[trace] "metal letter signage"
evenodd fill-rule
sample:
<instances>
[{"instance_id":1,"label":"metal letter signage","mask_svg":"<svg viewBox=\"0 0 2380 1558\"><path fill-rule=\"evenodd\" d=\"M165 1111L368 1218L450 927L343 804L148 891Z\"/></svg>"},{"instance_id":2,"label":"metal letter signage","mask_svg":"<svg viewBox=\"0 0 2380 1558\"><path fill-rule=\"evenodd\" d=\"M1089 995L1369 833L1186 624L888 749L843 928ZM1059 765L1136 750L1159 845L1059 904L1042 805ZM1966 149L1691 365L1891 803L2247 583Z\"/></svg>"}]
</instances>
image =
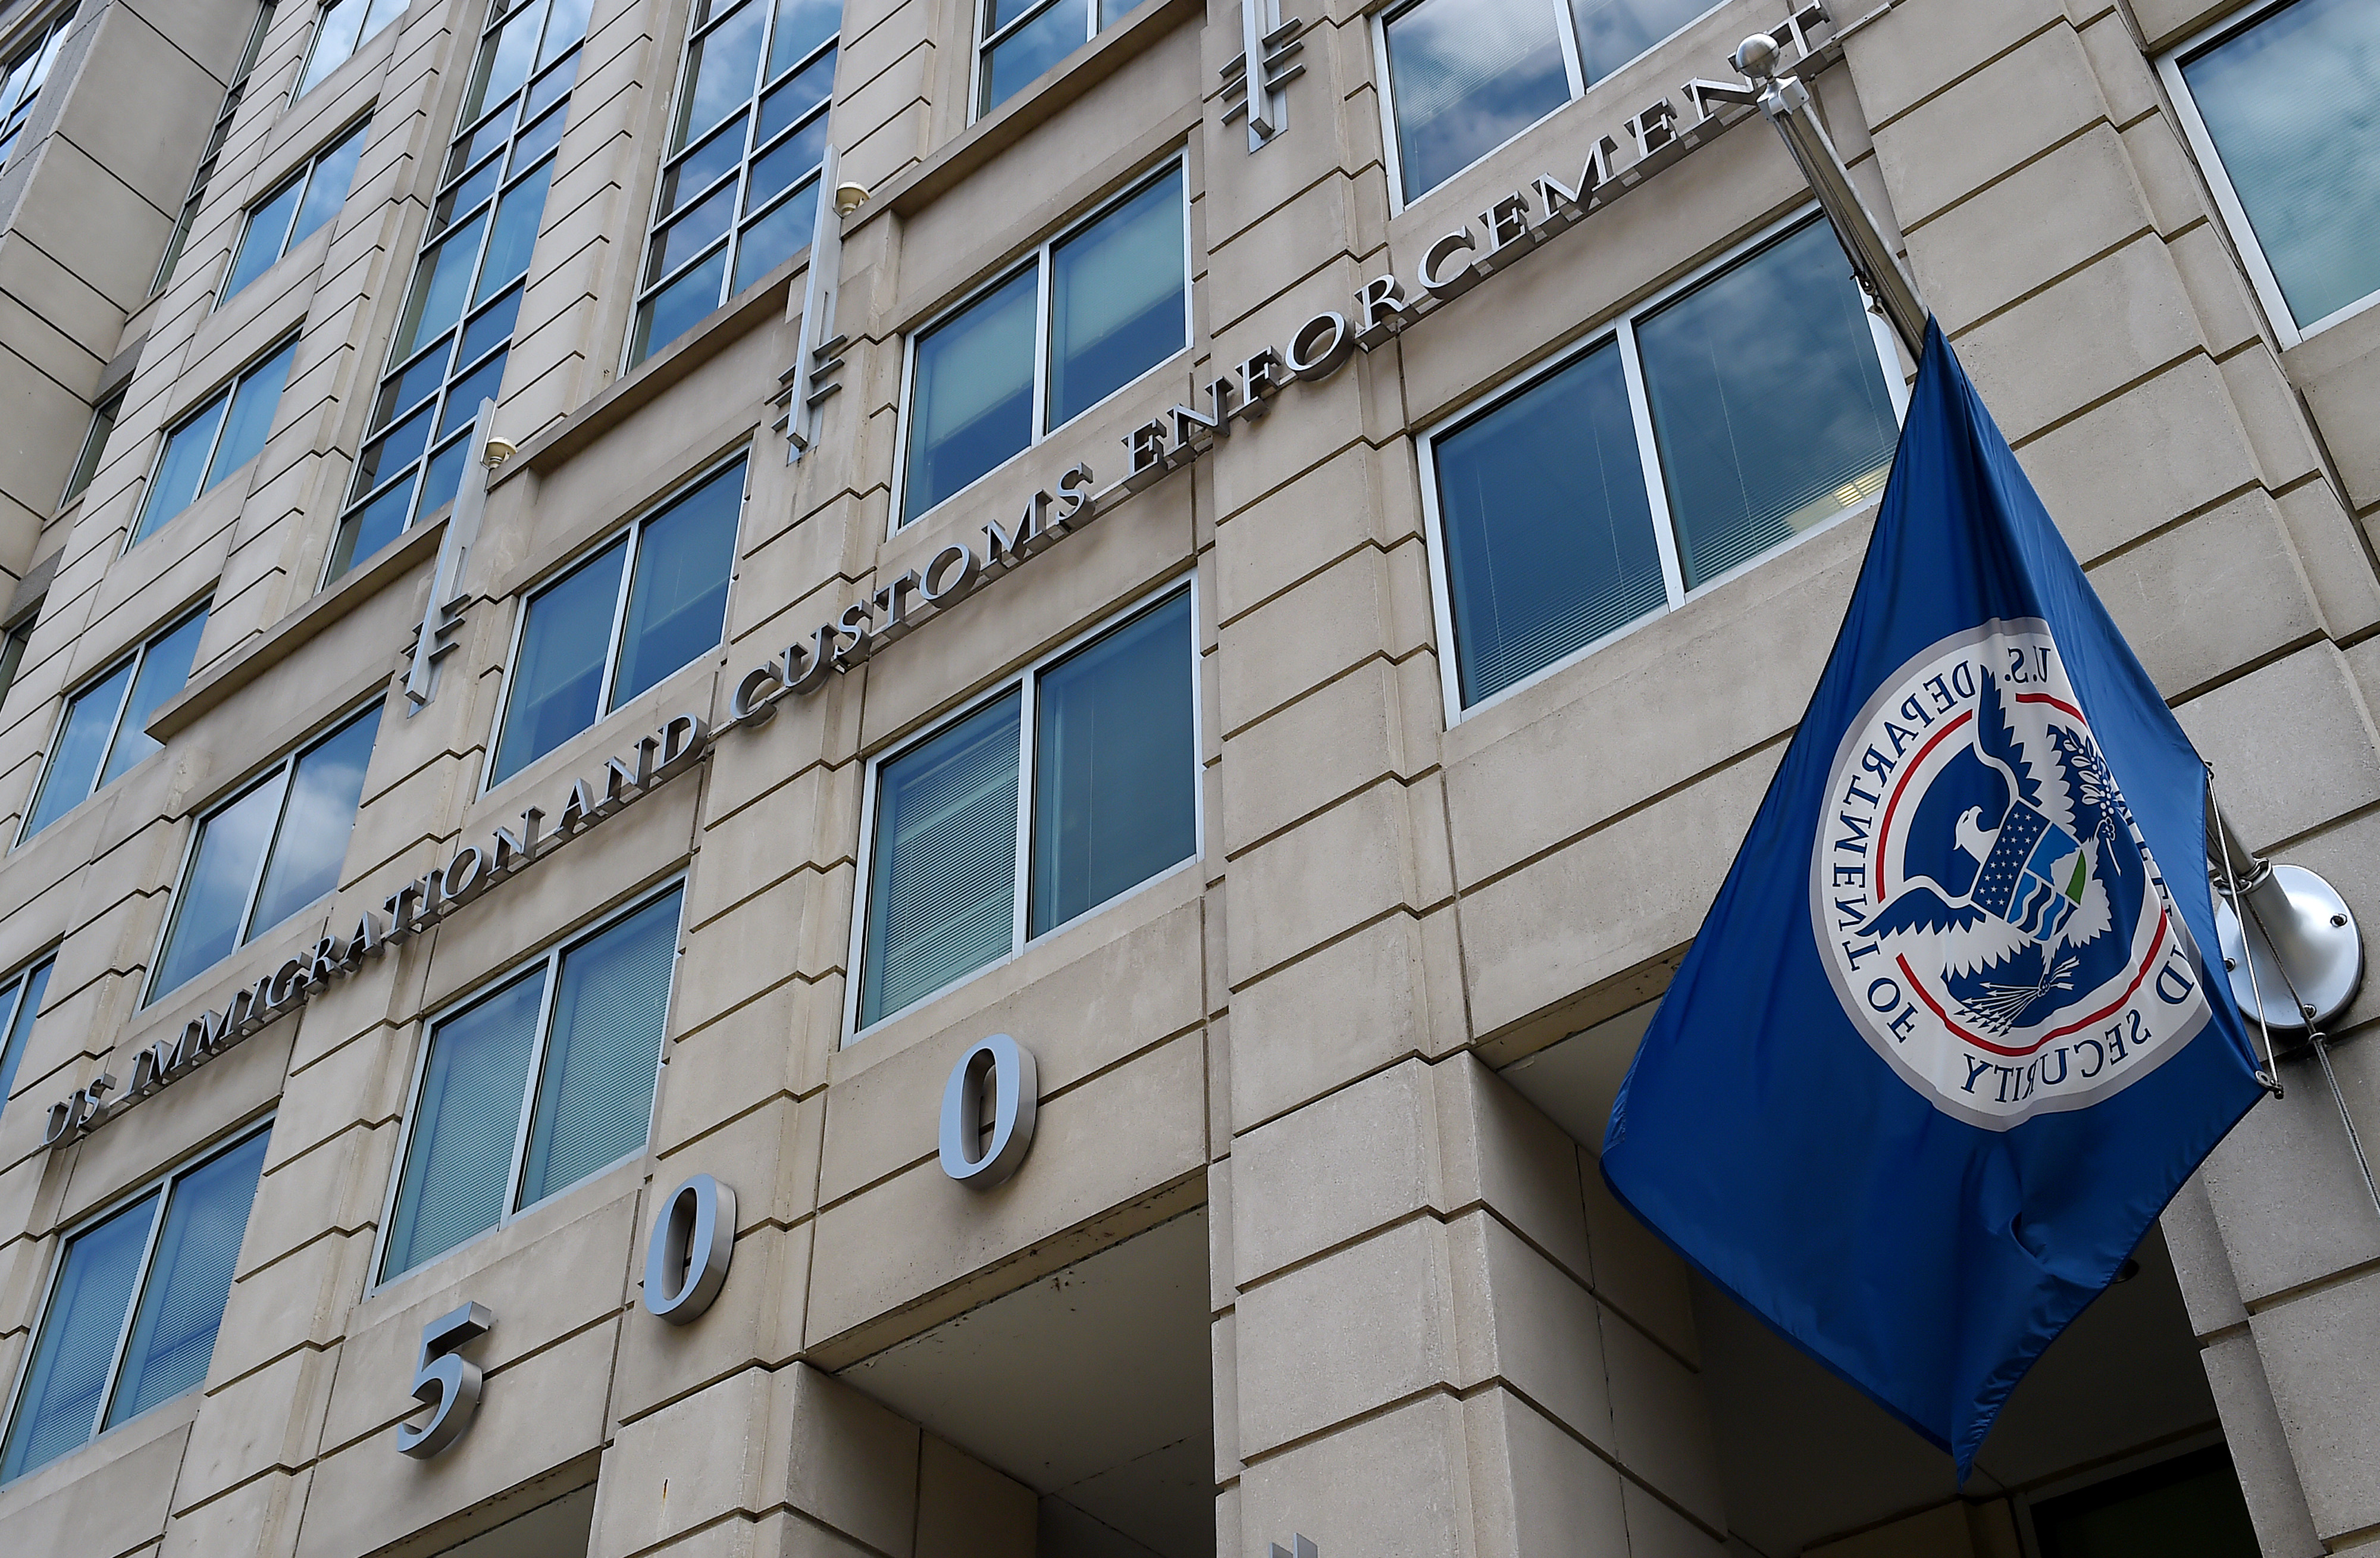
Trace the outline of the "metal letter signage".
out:
<instances>
[{"instance_id":1,"label":"metal letter signage","mask_svg":"<svg viewBox=\"0 0 2380 1558\"><path fill-rule=\"evenodd\" d=\"M708 1309L723 1285L732 1260L736 1223L735 1190L705 1173L690 1177L669 1195L657 1218L649 1243L643 1302L650 1312L674 1325L686 1324Z\"/></svg>"},{"instance_id":2,"label":"metal letter signage","mask_svg":"<svg viewBox=\"0 0 2380 1558\"><path fill-rule=\"evenodd\" d=\"M961 1056L952 1072L944 1093L940 1124L940 1159L942 1169L953 1179L978 1189L997 1186L1014 1175L1028 1152L1035 1128L1038 1105L1038 1077L1035 1058L1008 1034L997 1034L980 1041ZM988 1071L994 1084L992 1136L978 1156L983 1102L983 1081Z\"/></svg>"},{"instance_id":3,"label":"metal letter signage","mask_svg":"<svg viewBox=\"0 0 2380 1558\"><path fill-rule=\"evenodd\" d=\"M457 1349L492 1328L496 1318L483 1306L472 1301L424 1326L411 1394L418 1401L434 1404L430 1419L419 1427L401 1422L397 1429L397 1448L402 1454L424 1459L436 1455L461 1436L476 1414L482 1389L482 1371L477 1364L462 1357Z\"/></svg>"}]
</instances>

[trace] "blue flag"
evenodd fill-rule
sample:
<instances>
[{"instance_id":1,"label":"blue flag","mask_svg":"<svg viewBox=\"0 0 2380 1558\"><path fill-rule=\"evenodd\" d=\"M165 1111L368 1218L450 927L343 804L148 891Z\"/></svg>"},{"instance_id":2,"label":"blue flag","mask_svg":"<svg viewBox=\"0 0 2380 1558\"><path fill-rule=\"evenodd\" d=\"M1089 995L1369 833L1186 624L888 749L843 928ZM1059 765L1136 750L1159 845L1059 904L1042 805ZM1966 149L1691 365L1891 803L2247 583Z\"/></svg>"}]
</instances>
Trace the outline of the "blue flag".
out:
<instances>
[{"instance_id":1,"label":"blue flag","mask_svg":"<svg viewBox=\"0 0 2380 1558\"><path fill-rule=\"evenodd\" d=\"M2033 1361L2107 1285L2184 1179L2263 1093L2239 1010L2199 951L2217 945L2206 860L2202 761L2109 617L1936 325L1932 327L1877 523L1830 661L1716 901L1647 1032L1613 1110L1601 1163L1611 1189L1705 1275L1955 1458L1962 1481L1999 1409Z\"/></svg>"}]
</instances>

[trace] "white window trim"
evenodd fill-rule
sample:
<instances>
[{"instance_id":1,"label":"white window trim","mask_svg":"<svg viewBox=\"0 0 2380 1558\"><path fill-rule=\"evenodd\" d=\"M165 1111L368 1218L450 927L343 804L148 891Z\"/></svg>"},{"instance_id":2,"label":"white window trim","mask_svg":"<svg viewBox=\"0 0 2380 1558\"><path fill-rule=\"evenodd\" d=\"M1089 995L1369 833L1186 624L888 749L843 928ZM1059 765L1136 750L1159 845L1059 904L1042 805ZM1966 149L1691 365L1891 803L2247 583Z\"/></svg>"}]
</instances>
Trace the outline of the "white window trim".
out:
<instances>
[{"instance_id":1,"label":"white window trim","mask_svg":"<svg viewBox=\"0 0 2380 1558\"><path fill-rule=\"evenodd\" d=\"M699 193L707 195L731 183L736 191L725 238L727 264L722 279L722 294L705 318L721 310L739 294L734 287L734 272L745 228L797 196L805 182L820 182L819 198L823 208L832 193L822 187L824 162L771 201L759 214L745 215L743 206L752 166L772 148L799 132L800 125L820 115L831 119L836 100L831 79L828 97L817 109L762 145L754 145L747 128L746 148L731 178L720 180ZM649 351L642 359L632 360L638 314L645 303L713 252L712 245L648 285L643 279L653 239L663 224L660 205L670 164L699 142L699 136L690 129L686 145L661 155L634 274L636 284L621 346L618 376L625 376L667 349L667 344ZM724 13L709 18L698 30L690 24L677 57L678 80L671 97L665 126L674 127L688 85L686 63L697 39L718 30L726 18ZM755 123L756 104L769 85L765 67L777 18L772 0L759 0L769 8L752 95L743 103L748 124ZM840 66L841 25L834 32L786 69L783 79L789 80L827 52L835 52ZM669 213L674 217L691 209L698 201L688 198ZM806 242L788 260L803 255L812 246ZM722 124L705 128L704 134L721 128Z\"/></svg>"},{"instance_id":2,"label":"white window trim","mask_svg":"<svg viewBox=\"0 0 2380 1558\"><path fill-rule=\"evenodd\" d=\"M485 746L478 797L483 797L522 776L545 759L598 728L620 708L613 700L613 686L644 532L669 506L741 461L747 469L739 494L735 549L731 554L720 642L712 646L711 653L726 641L726 625L732 622L744 518L751 496L750 446L747 445L715 461L650 503L519 590L503 667L503 689ZM547 752L527 760L517 771L501 780L492 777L517 673L521 641L534 600L625 538L627 542L601 670L597 711L588 725Z\"/></svg>"},{"instance_id":3,"label":"white window trim","mask_svg":"<svg viewBox=\"0 0 2380 1558\"><path fill-rule=\"evenodd\" d=\"M553 1002L563 958L651 904L686 886L686 877L679 872L638 894L585 928L555 941L540 952L503 968L416 1021L418 1034L403 1123L373 1243L365 1300L496 1235L520 1218L645 1155L650 1150L653 1121L659 1109L661 1079L667 1063L676 977L686 937L685 902L681 899L667 989L663 995L663 1022L644 1139L633 1150L524 1206L516 1206L526 1167L526 1148L551 1032ZM545 977L506 1179L503 1211L494 1224L402 1272L382 1274L395 1213L419 1113L420 1092L438 1027L488 998L521 976L542 967Z\"/></svg>"},{"instance_id":4,"label":"white window trim","mask_svg":"<svg viewBox=\"0 0 2380 1558\"><path fill-rule=\"evenodd\" d=\"M1391 218L1455 185L1463 176L1536 131L1595 89L1662 47L1730 0L1717 0L1671 32L1593 82L1585 81L1583 54L1575 34L1575 20L1569 0L1550 0L1557 14L1557 30L1562 48L1569 94L1565 101L1439 182L1409 199L1403 193L1402 155L1386 40L1387 28L1394 19L1419 7L1427 0L1406 0L1403 4L1383 6L1370 17L1377 95L1380 105Z\"/></svg>"},{"instance_id":5,"label":"white window trim","mask_svg":"<svg viewBox=\"0 0 2380 1558\"><path fill-rule=\"evenodd\" d=\"M1173 365L1196 345L1196 267L1190 235L1191 192L1186 157L1175 151L1158 164L1135 176L1089 212L1036 244L1028 254L1002 264L990 278L969 290L965 296L904 332L902 365L895 430L895 462L885 539L889 541L942 509L964 499L1015 460ZM1060 424L1043 429L1048 408L1051 256L1055 250L1170 174L1178 173L1183 179L1182 223L1184 248L1184 345ZM1029 443L905 524L901 517L905 497L908 436L914 416L913 395L917 341L1028 269L1037 268L1031 433Z\"/></svg>"},{"instance_id":6,"label":"white window trim","mask_svg":"<svg viewBox=\"0 0 2380 1558\"><path fill-rule=\"evenodd\" d=\"M1046 0L989 36L982 30L989 0L966 0L974 11L969 22L972 50L967 88L967 122L970 126L1012 103L1031 95L1023 89L989 109L981 107L986 55L999 43L1010 39L1062 0ZM1088 0L1087 34L1075 48L1087 46L1112 23L1104 17L1111 4L1117 7L1113 20L1119 21L1140 4L1142 0ZM1070 49L1060 60L1070 58L1074 51Z\"/></svg>"},{"instance_id":7,"label":"white window trim","mask_svg":"<svg viewBox=\"0 0 2380 1558\"><path fill-rule=\"evenodd\" d=\"M1742 240L1678 281L1637 301L1541 364L1463 403L1422 432L1416 443L1444 715L1449 729L1534 688L1618 640L1678 611L1870 507L1881 499L1852 505L1689 590L1683 586L1682 568L1634 336L1636 322L1799 227L1824 218L1805 207ZM1538 670L1471 704L1463 705L1436 461L1436 442L1443 436L1608 343L1619 348L1667 597L1666 604L1570 651ZM1898 422L1905 420L1910 390L1891 328L1871 306L1864 311Z\"/></svg>"},{"instance_id":8,"label":"white window trim","mask_svg":"<svg viewBox=\"0 0 2380 1558\"><path fill-rule=\"evenodd\" d=\"M262 786L278 781L283 786L272 830L242 905L239 931L232 948L208 970L230 960L260 938L250 921L285 820L290 785L298 761L353 722L384 709L384 698L377 697L346 708L291 745L278 759L251 772L195 819L184 839L177 867L144 976L140 1009L148 1008L199 979L199 973L169 988L156 985L199 844L209 822Z\"/></svg>"},{"instance_id":9,"label":"white window trim","mask_svg":"<svg viewBox=\"0 0 2380 1558\"><path fill-rule=\"evenodd\" d=\"M304 206L315 172L325 156L345 143L349 134L366 134L371 113L349 120L320 142L304 159L273 183L254 202L243 208L240 234L234 243L212 308L219 309L238 292L223 291L260 210L285 188L296 182L300 193L277 240L273 259L250 281L259 280L289 253L292 233ZM334 212L322 225L335 230L340 212Z\"/></svg>"},{"instance_id":10,"label":"white window trim","mask_svg":"<svg viewBox=\"0 0 2380 1558\"><path fill-rule=\"evenodd\" d=\"M2286 351L2309 337L2380 305L2380 286L2356 301L2302 326L2299 325L2216 144L2182 74L2182 61L2248 30L2289 6L2295 0L2264 0L2224 18L2161 55L2155 63L2189 143L2280 347Z\"/></svg>"},{"instance_id":11,"label":"white window trim","mask_svg":"<svg viewBox=\"0 0 2380 1558\"><path fill-rule=\"evenodd\" d=\"M140 641L128 654L109 662L103 671L85 679L79 691L69 692L63 700L45 749L36 783L29 797L12 848L22 846L35 835L30 831L33 816L39 805L69 717L79 700L128 663L131 671L112 719L92 788L59 815L59 822L117 781L98 782L121 736L124 717L148 653L152 647L212 608L212 596L185 608ZM131 769L116 779L128 778Z\"/></svg>"},{"instance_id":12,"label":"white window trim","mask_svg":"<svg viewBox=\"0 0 2380 1558\"><path fill-rule=\"evenodd\" d=\"M133 509L119 556L154 536L199 504L220 482L209 482L229 418L230 403L249 378L273 357L299 342L301 331L281 335L164 424L141 490L140 501ZM209 442L205 462L200 469L199 491L183 508L161 518L146 537L139 534L148 501L176 430L196 420L209 404L220 397L225 403L225 412ZM286 392L289 381L286 376L276 397L273 415L267 421L265 444L270 444L278 418L279 400ZM293 354L290 373L294 375L298 365Z\"/></svg>"},{"instance_id":13,"label":"white window trim","mask_svg":"<svg viewBox=\"0 0 2380 1558\"><path fill-rule=\"evenodd\" d=\"M846 962L845 996L841 1047L849 1047L1086 921L1200 864L1207 850L1199 584L1195 571L1170 579L989 686L946 714L867 761L864 771L855 901ZM1178 593L1185 593L1189 604L1194 846L1190 856L1038 934L1029 933L1037 685L1043 670L1125 622ZM876 834L875 819L880 769L1015 690L1020 689L1018 806L1011 951L952 980L864 1027L858 1024Z\"/></svg>"},{"instance_id":14,"label":"white window trim","mask_svg":"<svg viewBox=\"0 0 2380 1558\"><path fill-rule=\"evenodd\" d=\"M171 1204L171 1191L178 1182L271 1129L278 1114L272 1113L233 1127L228 1133L77 1220L71 1226L59 1230L26 1345L17 1365L0 1420L0 1447L4 1447L23 1405L22 1393L56 1294L68 1249L76 1239L153 1192L161 1199L148 1231L127 1311L121 1321L100 1399L94 1409L92 1433L77 1446L21 1474L16 1482L35 1476L104 1438L122 1431L164 1406L203 1388L202 1381L109 1429L103 1426L119 1386L123 1357L151 1276L156 1243ZM20 974L40 963L37 957ZM0 1490L17 1485L0 1482Z\"/></svg>"}]
</instances>

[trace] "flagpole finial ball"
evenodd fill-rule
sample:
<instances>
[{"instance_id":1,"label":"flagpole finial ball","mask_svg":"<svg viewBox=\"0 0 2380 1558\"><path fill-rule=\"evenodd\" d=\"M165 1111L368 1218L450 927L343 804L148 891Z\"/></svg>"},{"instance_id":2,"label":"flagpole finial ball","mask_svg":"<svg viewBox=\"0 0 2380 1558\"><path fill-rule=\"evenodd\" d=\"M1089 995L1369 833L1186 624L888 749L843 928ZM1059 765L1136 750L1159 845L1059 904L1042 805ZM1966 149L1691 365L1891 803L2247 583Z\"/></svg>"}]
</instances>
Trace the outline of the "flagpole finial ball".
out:
<instances>
[{"instance_id":1,"label":"flagpole finial ball","mask_svg":"<svg viewBox=\"0 0 2380 1558\"><path fill-rule=\"evenodd\" d=\"M1773 38L1764 33L1755 33L1742 42L1733 55L1732 63L1746 79L1758 83L1774 79L1780 58L1780 49Z\"/></svg>"}]
</instances>

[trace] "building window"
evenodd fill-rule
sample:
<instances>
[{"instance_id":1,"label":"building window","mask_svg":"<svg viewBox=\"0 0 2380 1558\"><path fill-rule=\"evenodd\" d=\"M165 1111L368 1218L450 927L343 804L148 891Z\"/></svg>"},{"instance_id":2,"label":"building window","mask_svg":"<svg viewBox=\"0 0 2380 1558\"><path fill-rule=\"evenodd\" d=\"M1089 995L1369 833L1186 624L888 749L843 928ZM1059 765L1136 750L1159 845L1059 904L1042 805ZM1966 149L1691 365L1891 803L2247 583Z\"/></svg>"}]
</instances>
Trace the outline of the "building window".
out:
<instances>
[{"instance_id":1,"label":"building window","mask_svg":"<svg viewBox=\"0 0 2380 1558\"><path fill-rule=\"evenodd\" d=\"M120 389L100 402L95 409L59 505L62 509L81 496L93 478L124 401L125 391Z\"/></svg>"},{"instance_id":2,"label":"building window","mask_svg":"<svg viewBox=\"0 0 2380 1558\"><path fill-rule=\"evenodd\" d=\"M203 1383L269 1141L269 1131L261 1130L203 1162L171 1175L67 1239L46 1300L0 1455L0 1483L12 1480L92 1440L97 1434Z\"/></svg>"},{"instance_id":3,"label":"building window","mask_svg":"<svg viewBox=\"0 0 2380 1558\"><path fill-rule=\"evenodd\" d=\"M33 108L38 94L56 59L75 11L70 7L44 29L16 55L0 67L0 167L5 167Z\"/></svg>"},{"instance_id":4,"label":"building window","mask_svg":"<svg viewBox=\"0 0 2380 1558\"><path fill-rule=\"evenodd\" d=\"M5 701L18 674L42 603L37 601L19 620L0 632L0 707L5 707Z\"/></svg>"},{"instance_id":5,"label":"building window","mask_svg":"<svg viewBox=\"0 0 2380 1558\"><path fill-rule=\"evenodd\" d=\"M1381 42L1390 84L1391 147L1403 200L1411 201L1514 137L1712 7L1709 0L1419 0L1384 16Z\"/></svg>"},{"instance_id":6,"label":"building window","mask_svg":"<svg viewBox=\"0 0 2380 1558\"><path fill-rule=\"evenodd\" d=\"M852 1027L866 1029L1197 854L1195 644L1190 593L1185 588L1037 666L972 712L877 764L871 791L859 991Z\"/></svg>"},{"instance_id":7,"label":"building window","mask_svg":"<svg viewBox=\"0 0 2380 1558\"><path fill-rule=\"evenodd\" d=\"M815 225L841 16L841 0L698 0L684 59L667 161L659 182L628 362L631 367L660 350L809 242Z\"/></svg>"},{"instance_id":8,"label":"building window","mask_svg":"<svg viewBox=\"0 0 2380 1558\"><path fill-rule=\"evenodd\" d=\"M294 335L173 426L167 433L128 545L147 538L261 451L295 355L297 341Z\"/></svg>"},{"instance_id":9,"label":"building window","mask_svg":"<svg viewBox=\"0 0 2380 1558\"><path fill-rule=\"evenodd\" d=\"M500 783L721 643L745 482L745 461L739 458L616 538L528 600L488 785Z\"/></svg>"},{"instance_id":10,"label":"building window","mask_svg":"<svg viewBox=\"0 0 2380 1558\"><path fill-rule=\"evenodd\" d=\"M5 1110L6 1100L11 1093L53 967L53 959L45 957L0 985L0 1110Z\"/></svg>"},{"instance_id":11,"label":"building window","mask_svg":"<svg viewBox=\"0 0 2380 1558\"><path fill-rule=\"evenodd\" d=\"M452 500L459 484L472 421L481 399L497 396L574 84L590 0L520 0L492 7L424 237L350 488L349 503L325 570L326 584Z\"/></svg>"},{"instance_id":12,"label":"building window","mask_svg":"<svg viewBox=\"0 0 2380 1558\"><path fill-rule=\"evenodd\" d=\"M2296 0L2260 7L2183 47L2162 62L2164 75L2215 192L2285 347L2380 298L2380 116L2340 107L2370 103L2380 88L2380 11L2362 0Z\"/></svg>"},{"instance_id":13,"label":"building window","mask_svg":"<svg viewBox=\"0 0 2380 1558\"><path fill-rule=\"evenodd\" d=\"M1897 438L1898 360L1848 275L1830 229L1808 221L1644 309L1531 383L1429 434L1424 444L1443 633L1451 632L1449 719L1651 615L1681 605L1690 591L1881 493Z\"/></svg>"},{"instance_id":14,"label":"building window","mask_svg":"<svg viewBox=\"0 0 2380 1558\"><path fill-rule=\"evenodd\" d=\"M186 860L150 988L150 1001L168 992L334 889L356 817L380 716L377 703L313 744L287 757L239 794L200 820Z\"/></svg>"},{"instance_id":15,"label":"building window","mask_svg":"<svg viewBox=\"0 0 2380 1558\"><path fill-rule=\"evenodd\" d=\"M346 62L362 43L368 42L406 11L408 0L332 0L320 10L316 31L296 94L299 98Z\"/></svg>"},{"instance_id":16,"label":"building window","mask_svg":"<svg viewBox=\"0 0 2380 1558\"><path fill-rule=\"evenodd\" d=\"M241 101L276 6L268 0L259 10L232 83L225 95L152 283L152 295L162 292L173 276Z\"/></svg>"},{"instance_id":17,"label":"building window","mask_svg":"<svg viewBox=\"0 0 2380 1558\"><path fill-rule=\"evenodd\" d=\"M163 747L146 734L145 725L155 710L185 687L208 613L203 605L112 666L104 675L68 699L21 837L30 838Z\"/></svg>"},{"instance_id":18,"label":"building window","mask_svg":"<svg viewBox=\"0 0 2380 1558\"><path fill-rule=\"evenodd\" d=\"M641 1151L647 1141L677 942L681 891L674 886L592 934L553 950L528 969L433 1022L416 1089L379 1277L384 1283L502 1223L514 1214Z\"/></svg>"},{"instance_id":19,"label":"building window","mask_svg":"<svg viewBox=\"0 0 2380 1558\"><path fill-rule=\"evenodd\" d=\"M990 113L1133 8L1138 0L978 0L978 43L975 112L978 116Z\"/></svg>"},{"instance_id":20,"label":"building window","mask_svg":"<svg viewBox=\"0 0 2380 1558\"><path fill-rule=\"evenodd\" d=\"M356 124L291 175L251 209L220 295L225 301L244 288L290 250L332 219L345 203L364 143L369 120Z\"/></svg>"},{"instance_id":21,"label":"building window","mask_svg":"<svg viewBox=\"0 0 2380 1558\"><path fill-rule=\"evenodd\" d=\"M1183 349L1188 340L1186 212L1183 169L1176 164L1071 232L1043 246L1030 261L911 337L905 479L899 522L910 522L1094 404Z\"/></svg>"}]
</instances>

